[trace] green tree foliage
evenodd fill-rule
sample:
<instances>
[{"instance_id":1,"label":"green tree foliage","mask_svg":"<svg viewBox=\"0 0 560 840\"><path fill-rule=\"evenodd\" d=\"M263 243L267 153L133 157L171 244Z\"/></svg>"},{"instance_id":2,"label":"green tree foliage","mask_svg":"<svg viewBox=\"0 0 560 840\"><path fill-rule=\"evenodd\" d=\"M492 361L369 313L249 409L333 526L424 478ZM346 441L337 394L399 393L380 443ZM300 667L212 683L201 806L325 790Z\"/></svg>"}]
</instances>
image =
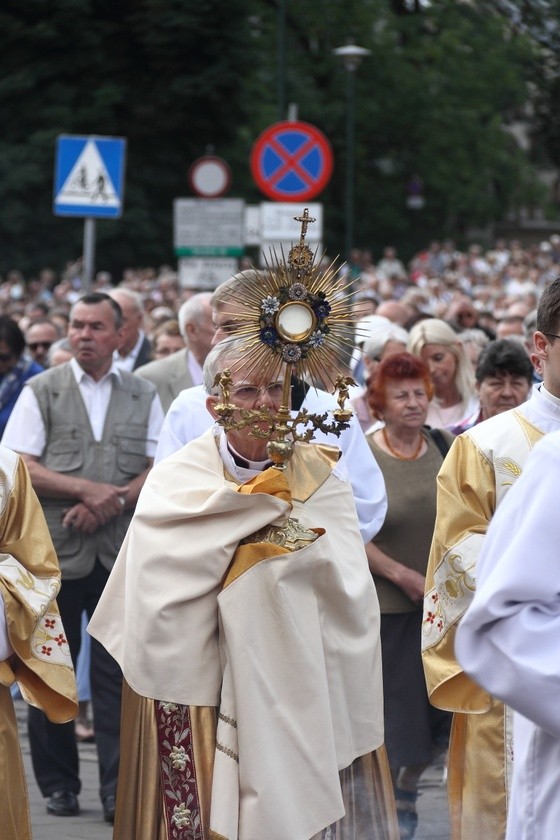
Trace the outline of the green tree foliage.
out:
<instances>
[{"instance_id":1,"label":"green tree foliage","mask_svg":"<svg viewBox=\"0 0 560 840\"><path fill-rule=\"evenodd\" d=\"M512 0L495 0L499 5L504 15L508 17L514 29L527 35L542 48L540 55L541 60L534 66L532 80L534 91L533 154L538 163L552 162L556 169L560 169L560 116L558 108L558 101L560 93L560 0L526 0L521 4L514 4Z\"/></svg>"},{"instance_id":2,"label":"green tree foliage","mask_svg":"<svg viewBox=\"0 0 560 840\"><path fill-rule=\"evenodd\" d=\"M482 226L505 215L527 162L506 128L509 118L528 98L527 67L533 57L529 42L521 37L511 39L502 19L495 15L483 16L476 3L460 3L444 0L430 4L420 13L402 16L384 31L380 47L386 54L377 88L381 93L372 109L370 145L376 151L370 162L370 184L375 184L373 193L388 211L389 227L381 221L382 241L389 241L400 234L416 246L434 235L460 237L469 226ZM405 213L401 210L408 180L416 173L425 184L425 208ZM390 162L390 176L384 176L378 161Z\"/></svg>"},{"instance_id":3,"label":"green tree foliage","mask_svg":"<svg viewBox=\"0 0 560 840\"><path fill-rule=\"evenodd\" d=\"M539 60L533 37L516 28L504 10L482 1L462 2L455 0L352 0L348 2L298 5L287 3L287 97L299 103L299 116L324 129L334 148L336 165L334 178L322 197L327 205L327 240L332 251L343 247L346 143L346 99L349 77L332 50L350 40L372 51L355 72L356 214L354 244L376 250L391 242L408 254L431 238L449 236L461 238L468 227L485 225L504 216L511 206L543 200L530 164L508 130L508 123L529 98L528 83ZM407 209L407 186L416 175L424 184L425 207L421 210Z\"/></svg>"},{"instance_id":4,"label":"green tree foliage","mask_svg":"<svg viewBox=\"0 0 560 840\"><path fill-rule=\"evenodd\" d=\"M125 210L122 220L98 222L98 251L105 267L159 263L172 260L172 199L187 193L187 168L211 143L220 154L235 142L237 125L246 119L242 81L252 66L251 44L247 37L247 0L207 0L203 4L182 0L32 0L24 3L3 2L0 19L3 45L0 54L0 112L3 126L0 138L0 269L17 266L29 269L52 263L57 269L81 252L82 220L54 218L51 212L55 141L58 134L125 136L128 140Z\"/></svg>"},{"instance_id":5,"label":"green tree foliage","mask_svg":"<svg viewBox=\"0 0 560 840\"><path fill-rule=\"evenodd\" d=\"M98 264L119 273L126 264L155 264L172 261L172 200L188 194L187 167L210 145L231 164L234 175L232 194L253 203L263 199L249 175L249 155L257 135L280 116L279 95L297 105L299 118L317 125L330 138L336 158L332 182L318 199L325 203L326 240L330 253L341 252L344 238L347 73L332 51L350 39L372 51L355 73L356 136L356 245L378 249L391 242L406 256L430 238L460 237L467 227L502 218L513 204L539 200L532 166L507 130L508 122L529 98L529 80L535 85L541 61L537 39L511 15L507 0L345 0L323 0L315 5L287 0L121 0L4 0L0 13L3 47L0 57L0 110L3 128L0 138L0 271L17 266L29 271L51 263L58 270L81 252L82 221L53 217L51 209L55 140L58 134L94 134L126 137L129 145L123 219L98 223ZM413 211L406 206L407 184L414 175L424 182L425 208Z\"/></svg>"}]
</instances>

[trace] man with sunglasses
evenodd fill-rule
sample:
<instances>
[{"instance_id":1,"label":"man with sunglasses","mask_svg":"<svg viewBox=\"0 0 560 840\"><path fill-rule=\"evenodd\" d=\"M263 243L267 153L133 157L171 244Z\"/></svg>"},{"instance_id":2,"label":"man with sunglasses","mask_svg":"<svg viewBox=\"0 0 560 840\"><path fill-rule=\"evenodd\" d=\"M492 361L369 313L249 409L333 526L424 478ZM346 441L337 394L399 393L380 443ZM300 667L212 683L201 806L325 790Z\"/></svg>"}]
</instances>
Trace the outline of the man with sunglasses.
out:
<instances>
[{"instance_id":1,"label":"man with sunglasses","mask_svg":"<svg viewBox=\"0 0 560 840\"><path fill-rule=\"evenodd\" d=\"M48 352L52 345L61 338L60 332L53 322L48 319L41 319L30 324L25 332L26 350L28 356L44 368L48 368Z\"/></svg>"},{"instance_id":2,"label":"man with sunglasses","mask_svg":"<svg viewBox=\"0 0 560 840\"><path fill-rule=\"evenodd\" d=\"M542 371L543 382L534 386L529 399L517 407L495 415L460 434L453 443L438 475L437 516L427 572L422 642L424 667L431 704L454 712L449 751L448 790L452 840L471 840L474 836L490 840L504 840L512 763L511 713L502 703L477 686L464 672L455 655L455 635L459 623L472 601L476 585L476 568L489 523L496 509L521 473L533 447L544 435L560 429L560 281L558 277L542 294L538 306L532 361Z\"/></svg>"}]
</instances>

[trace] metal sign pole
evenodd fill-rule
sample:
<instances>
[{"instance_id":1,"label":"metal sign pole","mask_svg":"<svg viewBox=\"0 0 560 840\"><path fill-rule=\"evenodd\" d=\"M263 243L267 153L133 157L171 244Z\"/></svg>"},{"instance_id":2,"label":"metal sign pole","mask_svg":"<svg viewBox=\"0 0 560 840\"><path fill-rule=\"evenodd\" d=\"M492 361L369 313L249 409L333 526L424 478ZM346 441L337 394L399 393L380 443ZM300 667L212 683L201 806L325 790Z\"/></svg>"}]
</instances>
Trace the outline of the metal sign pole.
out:
<instances>
[{"instance_id":1,"label":"metal sign pole","mask_svg":"<svg viewBox=\"0 0 560 840\"><path fill-rule=\"evenodd\" d=\"M96 227L94 218L89 217L84 220L83 255L82 290L86 293L92 290L95 262L95 249Z\"/></svg>"}]
</instances>

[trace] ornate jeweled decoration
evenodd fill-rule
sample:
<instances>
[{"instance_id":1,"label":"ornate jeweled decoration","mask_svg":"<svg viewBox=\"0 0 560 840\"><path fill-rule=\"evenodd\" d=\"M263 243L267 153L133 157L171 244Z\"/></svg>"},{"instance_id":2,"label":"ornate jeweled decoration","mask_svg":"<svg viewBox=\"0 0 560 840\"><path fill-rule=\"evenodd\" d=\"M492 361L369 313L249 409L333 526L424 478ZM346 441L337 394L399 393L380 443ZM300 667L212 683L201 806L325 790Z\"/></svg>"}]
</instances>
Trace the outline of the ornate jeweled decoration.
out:
<instances>
[{"instance_id":1,"label":"ornate jeweled decoration","mask_svg":"<svg viewBox=\"0 0 560 840\"><path fill-rule=\"evenodd\" d=\"M319 535L318 532L306 528L296 519L291 517L281 526L270 525L265 527L245 538L241 542L241 544L249 544L259 542L269 542L286 548L291 551L297 550L304 547L317 539Z\"/></svg>"},{"instance_id":2,"label":"ornate jeweled decoration","mask_svg":"<svg viewBox=\"0 0 560 840\"><path fill-rule=\"evenodd\" d=\"M287 258L272 251L264 269L257 272L260 282L254 282L254 271L249 278L239 274L239 282L230 294L231 303L235 306L233 337L244 339L244 357L249 375L258 371L259 381L272 381L283 377L283 394L281 407L275 414L265 409L245 410L229 403L231 381L230 371L225 371L217 376L215 384L222 388L222 401L215 408L225 429L251 427L252 436L270 440L267 449L270 459L281 469L291 455L295 441L310 442L316 430L337 435L348 427L352 412L345 405L352 379L338 375L341 349L354 347L354 322L348 288L336 260L327 265L312 252L305 242L308 225L314 222L306 208L302 215L293 219L301 224L300 241L291 247ZM305 378L337 392L339 408L328 414L309 414L304 408L292 417L290 395L293 376Z\"/></svg>"}]
</instances>

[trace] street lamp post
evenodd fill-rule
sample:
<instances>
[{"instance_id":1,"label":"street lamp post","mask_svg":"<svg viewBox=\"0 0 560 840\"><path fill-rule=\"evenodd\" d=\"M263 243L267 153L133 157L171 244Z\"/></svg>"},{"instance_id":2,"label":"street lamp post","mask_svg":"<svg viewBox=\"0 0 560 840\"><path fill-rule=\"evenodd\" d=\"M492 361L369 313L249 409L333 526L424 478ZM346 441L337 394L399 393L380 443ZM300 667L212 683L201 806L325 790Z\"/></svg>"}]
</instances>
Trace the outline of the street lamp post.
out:
<instances>
[{"instance_id":1,"label":"street lamp post","mask_svg":"<svg viewBox=\"0 0 560 840\"><path fill-rule=\"evenodd\" d=\"M345 202L345 257L348 261L353 244L354 226L354 198L355 164L354 160L355 154L355 100L354 91L356 70L363 58L371 53L371 51L353 44L348 44L333 50L334 54L341 59L347 72L347 109L346 132L346 179Z\"/></svg>"}]
</instances>

